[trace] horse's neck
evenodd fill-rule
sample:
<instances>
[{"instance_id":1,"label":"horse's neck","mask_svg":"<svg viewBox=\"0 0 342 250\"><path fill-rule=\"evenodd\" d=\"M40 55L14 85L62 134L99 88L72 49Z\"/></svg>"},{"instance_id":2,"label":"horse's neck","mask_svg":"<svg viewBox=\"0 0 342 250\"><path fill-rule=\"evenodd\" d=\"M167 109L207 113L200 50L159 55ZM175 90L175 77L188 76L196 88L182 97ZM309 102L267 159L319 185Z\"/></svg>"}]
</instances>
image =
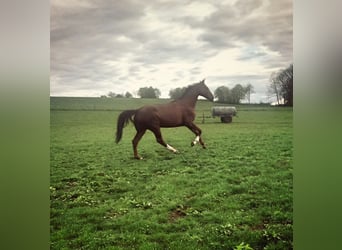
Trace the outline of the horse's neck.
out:
<instances>
[{"instance_id":1,"label":"horse's neck","mask_svg":"<svg viewBox=\"0 0 342 250\"><path fill-rule=\"evenodd\" d=\"M195 108L197 100L197 99L199 95L187 95L185 96L181 99L179 100L187 106L193 108Z\"/></svg>"}]
</instances>

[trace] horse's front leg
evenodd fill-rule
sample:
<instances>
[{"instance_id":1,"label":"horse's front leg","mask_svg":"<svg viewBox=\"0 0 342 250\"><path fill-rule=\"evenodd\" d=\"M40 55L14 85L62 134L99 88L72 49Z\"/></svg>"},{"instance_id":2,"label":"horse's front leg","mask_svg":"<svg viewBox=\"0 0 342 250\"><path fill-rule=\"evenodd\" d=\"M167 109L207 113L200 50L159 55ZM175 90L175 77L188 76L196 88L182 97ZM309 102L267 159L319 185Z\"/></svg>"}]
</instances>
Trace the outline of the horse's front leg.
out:
<instances>
[{"instance_id":1,"label":"horse's front leg","mask_svg":"<svg viewBox=\"0 0 342 250\"><path fill-rule=\"evenodd\" d=\"M206 147L201 137L202 132L200 128L198 127L193 123L190 123L185 126L188 127L196 136L196 138L191 142L191 146L193 146L197 144L199 142L202 146L203 148L207 148Z\"/></svg>"},{"instance_id":2,"label":"horse's front leg","mask_svg":"<svg viewBox=\"0 0 342 250\"><path fill-rule=\"evenodd\" d=\"M206 147L200 135L197 135L194 141L192 143L191 141L191 146L193 146L197 144L199 142L205 150L206 148Z\"/></svg>"}]
</instances>

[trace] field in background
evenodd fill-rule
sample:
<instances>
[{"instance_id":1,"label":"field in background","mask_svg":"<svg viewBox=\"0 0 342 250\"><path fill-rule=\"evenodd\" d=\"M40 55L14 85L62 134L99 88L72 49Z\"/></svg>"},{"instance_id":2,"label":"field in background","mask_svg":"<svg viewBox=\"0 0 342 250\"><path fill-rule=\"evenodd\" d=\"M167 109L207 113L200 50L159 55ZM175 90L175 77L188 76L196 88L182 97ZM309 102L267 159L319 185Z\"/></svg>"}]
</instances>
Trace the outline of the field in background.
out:
<instances>
[{"instance_id":1,"label":"field in background","mask_svg":"<svg viewBox=\"0 0 342 250\"><path fill-rule=\"evenodd\" d=\"M203 131L203 139L208 147L205 151L199 146L189 147L194 135L184 127L161 130L165 141L179 150L181 154L173 154L157 144L151 132L147 132L139 144L139 151L144 160L138 161L133 159L131 141L135 133L133 125L125 127L122 141L116 145L114 141L117 117L121 110L136 108L146 104L169 102L163 99L60 98L51 97L51 153L50 180L51 202L51 249L251 249L292 249L292 109L280 107L269 107L265 105L237 105L238 117L233 117L233 124L222 124L218 118L210 118L210 108L215 104L205 101L199 101L196 108L197 114L196 122ZM202 124L203 114L206 120Z\"/></svg>"}]
</instances>

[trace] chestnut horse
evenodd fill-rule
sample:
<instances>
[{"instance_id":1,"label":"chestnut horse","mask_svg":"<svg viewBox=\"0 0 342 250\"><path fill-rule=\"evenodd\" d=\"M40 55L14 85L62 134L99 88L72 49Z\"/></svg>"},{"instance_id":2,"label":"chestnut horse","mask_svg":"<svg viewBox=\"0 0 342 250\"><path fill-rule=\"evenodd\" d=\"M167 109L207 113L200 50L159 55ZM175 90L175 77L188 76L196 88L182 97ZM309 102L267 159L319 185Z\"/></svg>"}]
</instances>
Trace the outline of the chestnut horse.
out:
<instances>
[{"instance_id":1,"label":"chestnut horse","mask_svg":"<svg viewBox=\"0 0 342 250\"><path fill-rule=\"evenodd\" d=\"M205 149L205 145L201 137L202 130L194 124L195 114L195 106L199 95L204 97L213 102L214 96L202 80L198 83L188 86L183 95L179 98L169 103L165 104L143 106L140 109L123 111L118 118L116 136L116 144L120 141L122 137L123 129L128 123L130 120L133 122L137 132L132 141L134 154L134 158L139 159L143 159L138 155L137 146L140 140L147 130L149 130L153 132L158 143L175 153L179 152L164 141L161 134L160 127L168 128L173 127L185 126L191 130L196 136L195 140L191 144L192 146L199 142Z\"/></svg>"}]
</instances>

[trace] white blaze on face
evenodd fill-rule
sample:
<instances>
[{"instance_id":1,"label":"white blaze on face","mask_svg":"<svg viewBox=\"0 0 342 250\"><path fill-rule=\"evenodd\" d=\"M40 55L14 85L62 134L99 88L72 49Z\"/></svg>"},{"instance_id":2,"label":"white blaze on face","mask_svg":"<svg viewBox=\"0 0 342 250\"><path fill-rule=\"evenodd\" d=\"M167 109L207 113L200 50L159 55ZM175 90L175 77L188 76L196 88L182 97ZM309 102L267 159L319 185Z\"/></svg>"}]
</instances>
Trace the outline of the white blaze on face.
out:
<instances>
[{"instance_id":1,"label":"white blaze on face","mask_svg":"<svg viewBox=\"0 0 342 250\"><path fill-rule=\"evenodd\" d=\"M177 150L168 144L167 145L167 149L175 153L177 152Z\"/></svg>"}]
</instances>

